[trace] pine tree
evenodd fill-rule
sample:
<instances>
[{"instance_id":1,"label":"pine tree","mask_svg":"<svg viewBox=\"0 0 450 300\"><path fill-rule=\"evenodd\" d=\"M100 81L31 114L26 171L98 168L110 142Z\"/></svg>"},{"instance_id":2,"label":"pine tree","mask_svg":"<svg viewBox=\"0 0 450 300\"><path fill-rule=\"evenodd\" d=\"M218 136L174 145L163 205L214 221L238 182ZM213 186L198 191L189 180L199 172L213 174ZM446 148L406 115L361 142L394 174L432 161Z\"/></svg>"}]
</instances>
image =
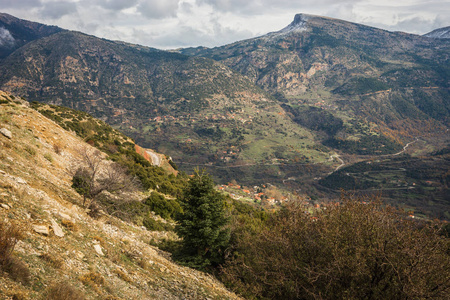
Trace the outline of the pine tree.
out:
<instances>
[{"instance_id":1,"label":"pine tree","mask_svg":"<svg viewBox=\"0 0 450 300\"><path fill-rule=\"evenodd\" d=\"M227 226L229 218L226 216L225 205L225 197L214 189L214 185L212 179L206 174L197 170L194 175L189 181L183 192L181 203L184 212L178 216L178 224L175 229L177 233L182 239L182 248L177 258L187 266L203 269L210 266L216 266L222 262L224 257L224 251L228 244L230 236L229 228Z\"/></svg>"}]
</instances>

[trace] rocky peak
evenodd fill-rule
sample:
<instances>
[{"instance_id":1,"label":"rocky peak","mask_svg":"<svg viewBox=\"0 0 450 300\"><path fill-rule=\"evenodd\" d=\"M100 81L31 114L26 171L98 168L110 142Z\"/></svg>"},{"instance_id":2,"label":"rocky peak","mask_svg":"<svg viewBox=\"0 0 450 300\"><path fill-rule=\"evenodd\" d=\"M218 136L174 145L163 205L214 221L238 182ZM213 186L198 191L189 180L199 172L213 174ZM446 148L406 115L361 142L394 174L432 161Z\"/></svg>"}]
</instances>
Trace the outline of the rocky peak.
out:
<instances>
[{"instance_id":1,"label":"rocky peak","mask_svg":"<svg viewBox=\"0 0 450 300\"><path fill-rule=\"evenodd\" d=\"M289 31L302 31L306 30L307 22L309 18L309 15L303 14L296 14L294 18L293 22L283 29L281 30L282 32Z\"/></svg>"}]
</instances>

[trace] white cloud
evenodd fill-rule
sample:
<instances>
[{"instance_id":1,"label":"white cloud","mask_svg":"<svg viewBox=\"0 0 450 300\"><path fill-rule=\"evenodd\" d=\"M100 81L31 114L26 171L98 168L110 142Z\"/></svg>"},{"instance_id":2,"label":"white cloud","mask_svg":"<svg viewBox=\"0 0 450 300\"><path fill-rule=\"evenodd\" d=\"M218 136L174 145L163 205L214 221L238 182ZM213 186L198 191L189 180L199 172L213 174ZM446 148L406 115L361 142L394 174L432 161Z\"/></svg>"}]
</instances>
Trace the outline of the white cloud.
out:
<instances>
[{"instance_id":1,"label":"white cloud","mask_svg":"<svg viewBox=\"0 0 450 300\"><path fill-rule=\"evenodd\" d=\"M3 46L9 47L14 46L15 42L15 40L11 34L8 30L2 27L0 27L0 45Z\"/></svg>"},{"instance_id":2,"label":"white cloud","mask_svg":"<svg viewBox=\"0 0 450 300\"><path fill-rule=\"evenodd\" d=\"M450 0L304 0L300 1L286 0L113 0L0 0L0 7L6 12L18 17L51 25L56 25L68 29L81 31L104 38L126 41L164 49L184 46L216 46L282 29L292 21L296 13L303 13L321 15L337 18L390 30L396 30L422 34L439 27L449 26L450 14Z\"/></svg>"}]
</instances>

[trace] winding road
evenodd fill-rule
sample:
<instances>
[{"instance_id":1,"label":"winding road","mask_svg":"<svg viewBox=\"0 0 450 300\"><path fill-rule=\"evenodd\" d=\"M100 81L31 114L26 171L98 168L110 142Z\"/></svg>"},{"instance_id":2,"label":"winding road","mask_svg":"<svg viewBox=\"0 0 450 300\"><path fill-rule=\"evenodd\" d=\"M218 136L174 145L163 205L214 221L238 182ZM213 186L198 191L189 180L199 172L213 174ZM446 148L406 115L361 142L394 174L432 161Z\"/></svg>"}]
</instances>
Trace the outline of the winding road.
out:
<instances>
[{"instance_id":1,"label":"winding road","mask_svg":"<svg viewBox=\"0 0 450 300\"><path fill-rule=\"evenodd\" d=\"M415 140L412 141L408 143L404 146L402 150L394 154L380 155L382 157L397 156L405 152L408 147L412 144L418 141L419 141L419 137L416 137ZM331 160L335 158L339 160L341 163L340 165L335 168L336 169L331 172L327 174L330 175L337 171L346 165L343 159L341 158L339 154L332 154L329 159Z\"/></svg>"}]
</instances>

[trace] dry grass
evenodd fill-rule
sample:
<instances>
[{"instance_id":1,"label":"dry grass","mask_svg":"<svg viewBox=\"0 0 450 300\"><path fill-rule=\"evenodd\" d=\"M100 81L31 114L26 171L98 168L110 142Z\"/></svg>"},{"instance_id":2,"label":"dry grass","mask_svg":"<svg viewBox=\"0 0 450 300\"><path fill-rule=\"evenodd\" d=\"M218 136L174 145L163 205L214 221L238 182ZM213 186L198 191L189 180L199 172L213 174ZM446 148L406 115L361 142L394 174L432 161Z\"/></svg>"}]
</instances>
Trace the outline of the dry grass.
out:
<instances>
[{"instance_id":1,"label":"dry grass","mask_svg":"<svg viewBox=\"0 0 450 300\"><path fill-rule=\"evenodd\" d=\"M49 253L45 253L39 256L39 257L50 264L55 268L58 269L62 269L64 265L64 261L60 258L56 256Z\"/></svg>"},{"instance_id":2,"label":"dry grass","mask_svg":"<svg viewBox=\"0 0 450 300\"><path fill-rule=\"evenodd\" d=\"M12 299L13 300L26 300L30 299L27 292L23 291L14 291L13 293L9 295Z\"/></svg>"},{"instance_id":3,"label":"dry grass","mask_svg":"<svg viewBox=\"0 0 450 300\"><path fill-rule=\"evenodd\" d=\"M17 224L0 221L0 270L8 273L11 278L17 281L21 282L25 284L29 283L31 277L27 265L14 256L13 255L14 248L20 238L21 239L23 236L23 231L22 227Z\"/></svg>"},{"instance_id":4,"label":"dry grass","mask_svg":"<svg viewBox=\"0 0 450 300\"><path fill-rule=\"evenodd\" d=\"M64 281L63 282L59 282L55 283L48 287L48 288L45 294L45 299L52 300L84 300L85 298L84 293L81 291L75 288L68 283Z\"/></svg>"},{"instance_id":5,"label":"dry grass","mask_svg":"<svg viewBox=\"0 0 450 300\"><path fill-rule=\"evenodd\" d=\"M83 284L92 286L97 285L103 285L105 282L105 280L101 274L97 272L92 271L90 272L85 274L81 276L80 277L79 279Z\"/></svg>"},{"instance_id":6,"label":"dry grass","mask_svg":"<svg viewBox=\"0 0 450 300\"><path fill-rule=\"evenodd\" d=\"M61 223L65 228L66 228L74 232L76 232L78 229L77 225L73 222L69 220L63 219L62 218Z\"/></svg>"},{"instance_id":7,"label":"dry grass","mask_svg":"<svg viewBox=\"0 0 450 300\"><path fill-rule=\"evenodd\" d=\"M118 277L125 281L126 282L131 283L134 281L127 275L129 274L127 274L120 269L118 268L117 267L114 271L114 273L118 275Z\"/></svg>"},{"instance_id":8,"label":"dry grass","mask_svg":"<svg viewBox=\"0 0 450 300\"><path fill-rule=\"evenodd\" d=\"M28 265L15 256L10 256L6 264L3 265L3 270L7 272L10 278L25 285L28 285L31 281L31 274Z\"/></svg>"}]
</instances>

